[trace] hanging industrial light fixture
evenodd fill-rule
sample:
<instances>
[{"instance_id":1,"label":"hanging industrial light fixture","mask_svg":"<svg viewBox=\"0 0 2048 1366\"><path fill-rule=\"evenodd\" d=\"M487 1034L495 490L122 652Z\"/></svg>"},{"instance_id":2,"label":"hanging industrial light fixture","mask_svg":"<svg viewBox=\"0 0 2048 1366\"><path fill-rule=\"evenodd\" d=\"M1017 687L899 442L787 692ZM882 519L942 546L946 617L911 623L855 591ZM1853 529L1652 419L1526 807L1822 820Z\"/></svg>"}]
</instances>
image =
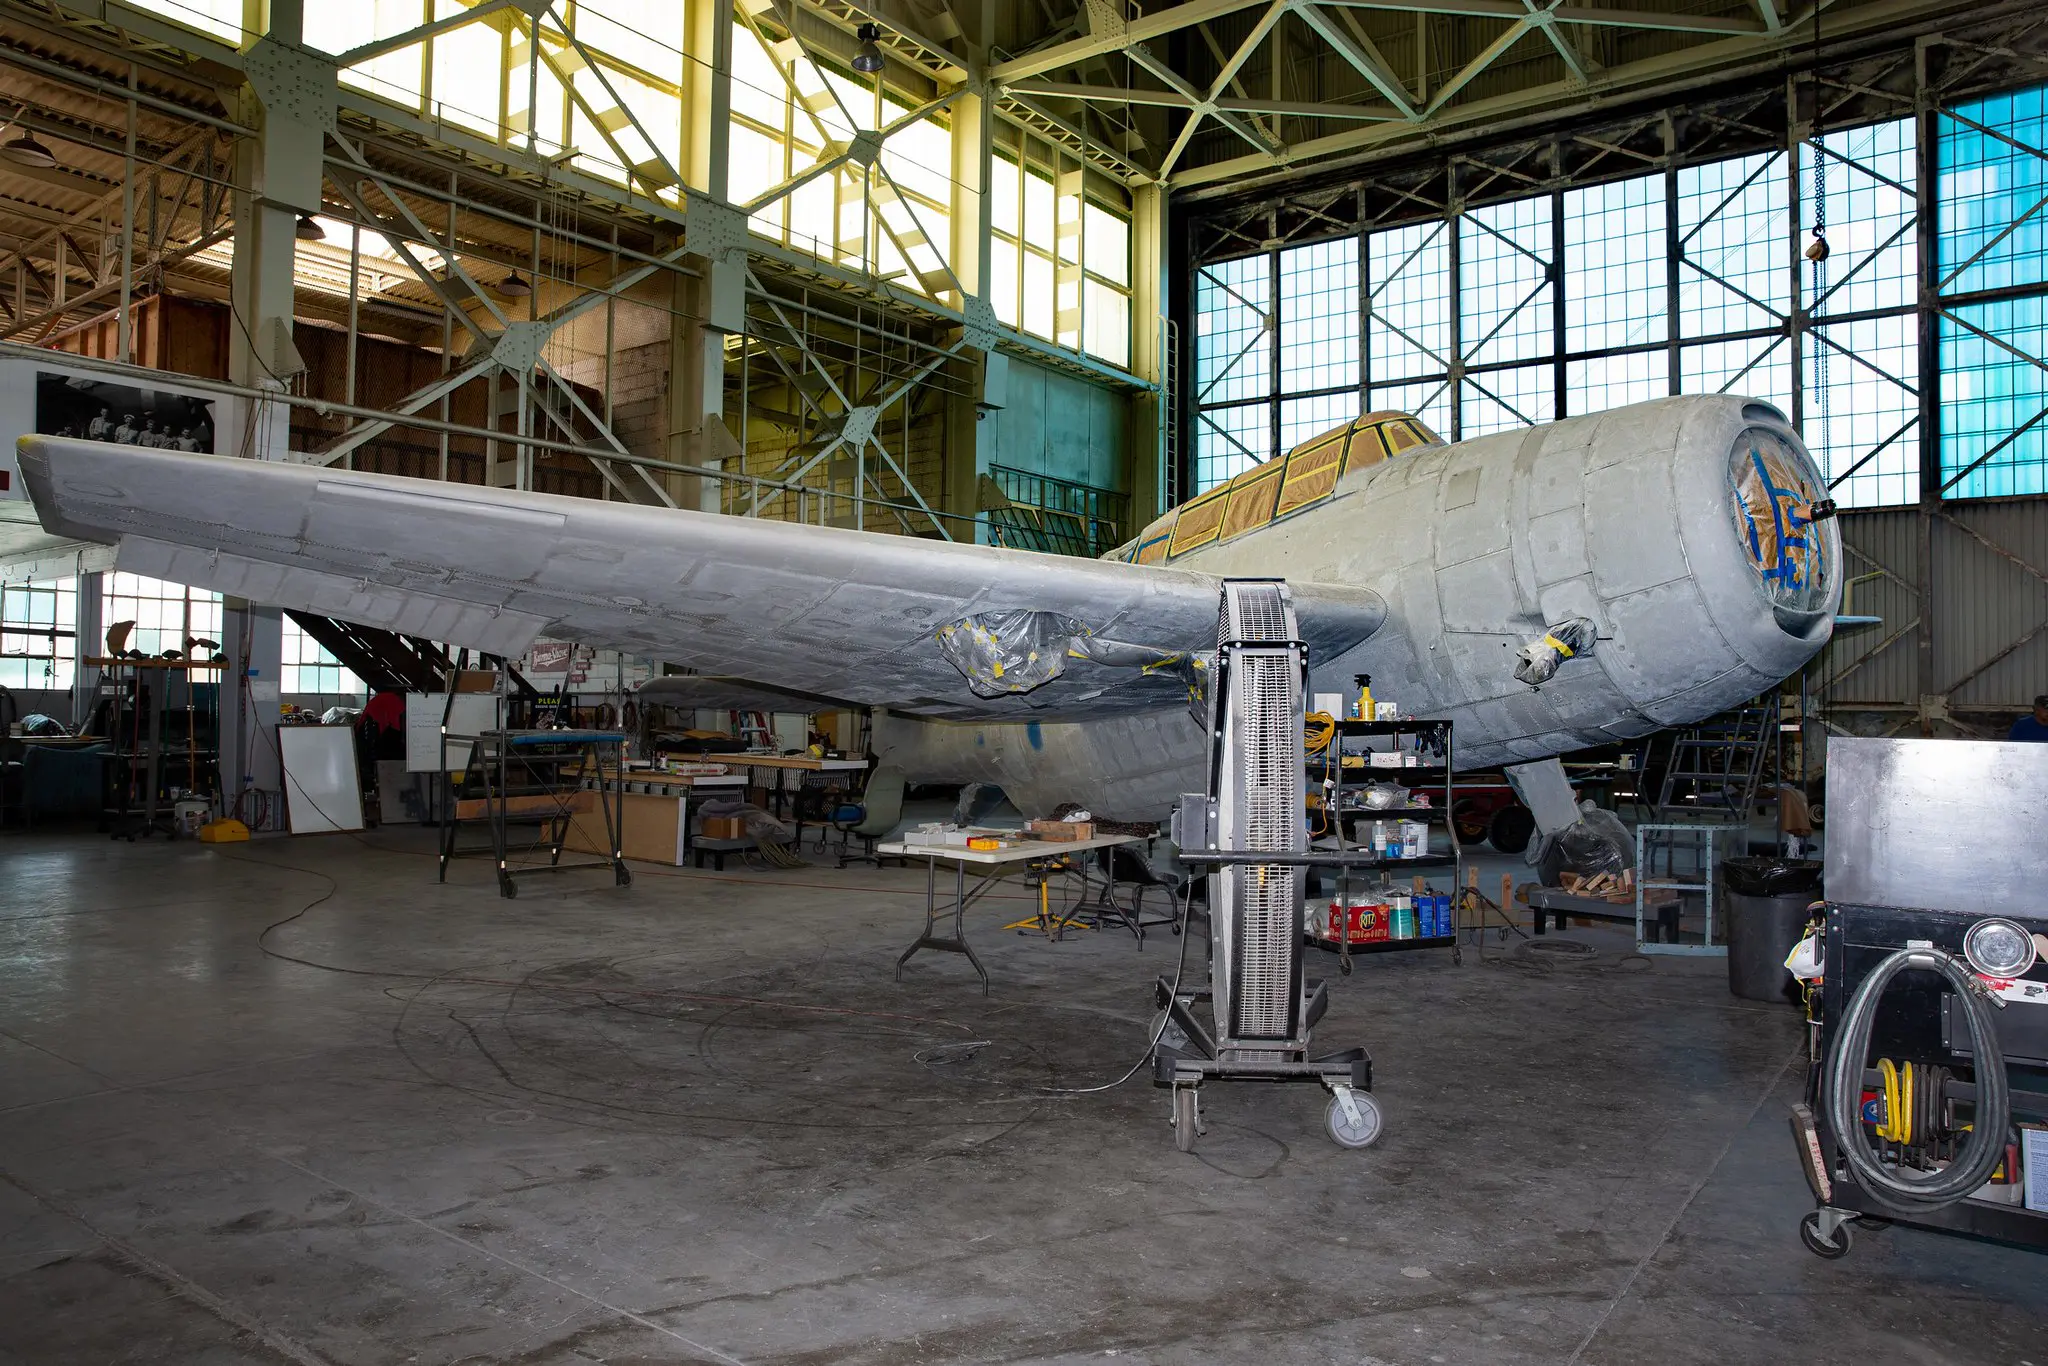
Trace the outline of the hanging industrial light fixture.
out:
<instances>
[{"instance_id":1,"label":"hanging industrial light fixture","mask_svg":"<svg viewBox=\"0 0 2048 1366\"><path fill-rule=\"evenodd\" d=\"M325 239L326 233L315 217L308 215L300 215L295 226L295 236L298 241L320 241Z\"/></svg>"},{"instance_id":2,"label":"hanging industrial light fixture","mask_svg":"<svg viewBox=\"0 0 2048 1366\"><path fill-rule=\"evenodd\" d=\"M531 283L521 276L516 269L496 284L495 291L503 297L518 298L529 296L533 291Z\"/></svg>"},{"instance_id":3,"label":"hanging industrial light fixture","mask_svg":"<svg viewBox=\"0 0 2048 1366\"><path fill-rule=\"evenodd\" d=\"M23 131L0 147L0 155L19 165L44 169L54 168L57 164L57 159L53 151L27 131Z\"/></svg>"},{"instance_id":4,"label":"hanging industrial light fixture","mask_svg":"<svg viewBox=\"0 0 2048 1366\"><path fill-rule=\"evenodd\" d=\"M856 34L860 44L851 64L854 71L864 74L874 74L883 71L884 61L878 42L881 32L879 24L868 22L858 26Z\"/></svg>"}]
</instances>

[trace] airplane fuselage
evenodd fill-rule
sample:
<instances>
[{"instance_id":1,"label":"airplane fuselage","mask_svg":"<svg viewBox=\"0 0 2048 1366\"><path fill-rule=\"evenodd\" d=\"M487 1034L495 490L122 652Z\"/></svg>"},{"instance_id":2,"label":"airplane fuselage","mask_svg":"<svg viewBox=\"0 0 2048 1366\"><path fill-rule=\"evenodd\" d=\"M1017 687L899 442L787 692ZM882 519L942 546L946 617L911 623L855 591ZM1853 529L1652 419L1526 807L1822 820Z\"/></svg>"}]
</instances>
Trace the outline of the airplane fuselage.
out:
<instances>
[{"instance_id":1,"label":"airplane fuselage","mask_svg":"<svg viewBox=\"0 0 2048 1366\"><path fill-rule=\"evenodd\" d=\"M1329 497L1297 513L1172 557L1171 563L1227 577L1283 577L1371 588L1388 603L1388 622L1359 647L1311 664L1311 691L1356 696L1355 674L1371 675L1373 694L1409 715L1452 719L1460 767L1520 763L1691 723L1752 698L1797 669L1827 642L1842 589L1836 524L1805 517L1825 488L1803 447L1776 410L1735 396L1670 399L1413 452L1345 474ZM1031 815L1072 799L1103 815L1151 818L1203 783L1204 735L1187 713L1172 711L1077 724L969 724L890 718L876 730L878 750L918 780L996 782ZM1514 677L1519 650L1553 626L1576 618L1593 622L1598 642L1535 688Z\"/></svg>"}]
</instances>

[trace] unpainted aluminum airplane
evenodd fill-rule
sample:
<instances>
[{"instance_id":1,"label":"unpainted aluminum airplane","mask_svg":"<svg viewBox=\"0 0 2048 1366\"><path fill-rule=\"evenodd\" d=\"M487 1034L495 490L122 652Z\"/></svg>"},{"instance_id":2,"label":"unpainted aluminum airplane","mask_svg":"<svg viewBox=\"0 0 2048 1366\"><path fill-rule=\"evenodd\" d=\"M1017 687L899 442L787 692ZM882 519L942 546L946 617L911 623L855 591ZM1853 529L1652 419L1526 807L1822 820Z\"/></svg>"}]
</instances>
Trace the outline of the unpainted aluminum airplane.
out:
<instances>
[{"instance_id":1,"label":"unpainted aluminum airplane","mask_svg":"<svg viewBox=\"0 0 2048 1366\"><path fill-rule=\"evenodd\" d=\"M542 633L673 662L801 704L884 708L876 749L913 780L994 782L1028 815L1072 799L1107 817L1152 818L1204 783L1204 735L1188 704L1215 639L1222 578L1285 577L1311 654L1312 692L1353 694L1359 673L1407 715L1453 719L1460 766L1519 765L1705 718L1754 696L1794 671L1828 641L1842 590L1839 534L1816 465L1778 410L1737 396L1677 397L1447 445L1406 414L1362 416L1181 505L1104 560L43 436L22 439L19 468L45 528L117 548L120 569L514 657Z\"/></svg>"}]
</instances>

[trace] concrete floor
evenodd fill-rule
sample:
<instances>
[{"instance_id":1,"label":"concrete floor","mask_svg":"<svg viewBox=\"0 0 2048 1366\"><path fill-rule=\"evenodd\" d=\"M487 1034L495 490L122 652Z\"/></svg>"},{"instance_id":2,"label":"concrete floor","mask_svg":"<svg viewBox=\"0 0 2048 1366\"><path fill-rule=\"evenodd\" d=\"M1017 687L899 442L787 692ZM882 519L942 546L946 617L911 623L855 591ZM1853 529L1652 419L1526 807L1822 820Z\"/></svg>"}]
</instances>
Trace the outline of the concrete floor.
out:
<instances>
[{"instance_id":1,"label":"concrete floor","mask_svg":"<svg viewBox=\"0 0 2048 1366\"><path fill-rule=\"evenodd\" d=\"M985 902L971 930L996 979L985 999L957 956L922 956L894 983L890 966L920 924L921 873L644 870L628 890L590 874L533 883L507 903L474 863L443 888L417 831L207 847L40 833L0 839L0 1362L418 1363L1401 1362L2048 1361L2047 1263L2030 1254L1898 1229L1858 1234L1849 1260L1823 1263L1800 1248L1794 1225L1808 1203L1783 1122L1803 1072L1793 1014L1731 999L1719 963L1628 960L1605 931L1574 933L1601 953L1556 964L1494 948L1456 968L1443 951L1369 959L1337 986L1321 1040L1370 1044L1390 1132L1374 1151L1339 1151L1323 1133L1320 1096L1307 1088L1215 1088L1199 1153L1174 1151L1163 1094L1144 1084L1063 1099L1039 1090L1115 1078L1143 1047L1152 976L1173 969L1175 942L1084 934L1061 945L1000 930L1027 902Z\"/></svg>"}]
</instances>

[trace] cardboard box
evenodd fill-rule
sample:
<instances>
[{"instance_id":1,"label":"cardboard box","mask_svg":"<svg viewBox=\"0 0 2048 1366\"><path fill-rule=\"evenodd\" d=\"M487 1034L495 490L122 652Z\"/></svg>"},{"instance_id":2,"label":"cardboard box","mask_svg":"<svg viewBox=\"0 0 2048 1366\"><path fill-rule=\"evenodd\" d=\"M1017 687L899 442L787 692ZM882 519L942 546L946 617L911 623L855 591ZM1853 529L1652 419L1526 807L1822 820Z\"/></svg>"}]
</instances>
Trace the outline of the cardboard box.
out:
<instances>
[{"instance_id":1,"label":"cardboard box","mask_svg":"<svg viewBox=\"0 0 2048 1366\"><path fill-rule=\"evenodd\" d=\"M621 804L620 849L626 859L681 867L685 860L688 803L672 794L624 793ZM610 855L607 842L605 813L594 806L574 817L565 838L565 848L587 854Z\"/></svg>"},{"instance_id":2,"label":"cardboard box","mask_svg":"<svg viewBox=\"0 0 2048 1366\"><path fill-rule=\"evenodd\" d=\"M713 839L741 839L746 837L745 819L737 816L707 817L703 819L700 832L703 837Z\"/></svg>"}]
</instances>

